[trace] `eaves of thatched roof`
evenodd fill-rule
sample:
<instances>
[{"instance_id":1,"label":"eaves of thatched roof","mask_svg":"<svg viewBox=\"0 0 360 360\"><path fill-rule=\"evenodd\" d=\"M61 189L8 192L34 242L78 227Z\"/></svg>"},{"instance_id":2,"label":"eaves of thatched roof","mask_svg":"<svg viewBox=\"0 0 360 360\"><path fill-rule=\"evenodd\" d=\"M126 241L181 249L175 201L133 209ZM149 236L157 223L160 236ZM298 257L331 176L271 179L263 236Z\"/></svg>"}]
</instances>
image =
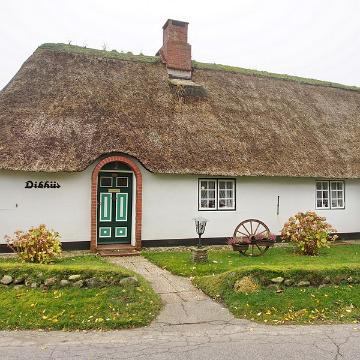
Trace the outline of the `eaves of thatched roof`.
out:
<instances>
[{"instance_id":1,"label":"eaves of thatched roof","mask_svg":"<svg viewBox=\"0 0 360 360\"><path fill-rule=\"evenodd\" d=\"M198 96L170 83L165 67L158 58L80 48L71 46L47 44L41 47L26 61L13 79L0 93L0 169L58 172L63 171L81 171L105 153L125 153L136 158L148 169L156 173L221 175L230 176L278 176L303 177L360 178L360 91L355 88L319 81L194 62L193 81L205 90L206 95Z\"/></svg>"}]
</instances>

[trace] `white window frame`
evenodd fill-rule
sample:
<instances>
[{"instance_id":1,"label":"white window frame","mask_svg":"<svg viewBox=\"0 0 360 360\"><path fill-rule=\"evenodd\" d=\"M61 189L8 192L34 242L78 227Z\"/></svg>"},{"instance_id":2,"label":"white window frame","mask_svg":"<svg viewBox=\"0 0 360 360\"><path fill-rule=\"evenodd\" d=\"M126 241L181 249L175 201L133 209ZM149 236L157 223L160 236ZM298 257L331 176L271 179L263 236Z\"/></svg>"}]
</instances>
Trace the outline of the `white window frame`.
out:
<instances>
[{"instance_id":1,"label":"white window frame","mask_svg":"<svg viewBox=\"0 0 360 360\"><path fill-rule=\"evenodd\" d=\"M345 209L345 181L343 180L316 180L315 185L315 208L318 210L328 210ZM327 191L328 199L328 205L327 207L323 206L318 206L318 191ZM327 183L327 190L318 190L317 188L317 184L319 183ZM340 190L332 190L332 184L334 184L335 183L341 183L342 185L342 189ZM333 198L332 193L332 191L338 191L342 192L342 197L337 197ZM333 206L332 203L333 199L337 199L337 204L341 199L343 204L342 206Z\"/></svg>"},{"instance_id":2,"label":"white window frame","mask_svg":"<svg viewBox=\"0 0 360 360\"><path fill-rule=\"evenodd\" d=\"M212 211L216 211L217 209L217 179L213 179L209 178L211 179L199 179L198 182L198 210ZM206 200L208 203L211 199L215 201L215 205L213 208L207 207L202 207L201 202L202 200ZM204 190L208 192L209 190L214 191L214 198L206 197L207 198L202 198L201 193L201 191L205 191ZM207 183L207 189L202 189L201 184L206 181ZM214 189L209 189L208 184L209 186L209 182L214 182Z\"/></svg>"},{"instance_id":3,"label":"white window frame","mask_svg":"<svg viewBox=\"0 0 360 360\"><path fill-rule=\"evenodd\" d=\"M235 200L236 202L235 193L235 179L218 179L217 182L217 206L218 210L235 210ZM233 204L231 207L225 206L220 207L220 201L223 200L232 200ZM221 182L228 183L232 183L232 187L231 189L227 189L225 186L225 189L220 189L219 183ZM226 191L224 192L230 191L232 192L232 196L230 197L225 196L224 198L220 198L220 191L222 190Z\"/></svg>"},{"instance_id":4,"label":"white window frame","mask_svg":"<svg viewBox=\"0 0 360 360\"><path fill-rule=\"evenodd\" d=\"M198 178L198 211L232 211L236 210L236 179L230 178ZM215 198L202 198L201 193L202 190L201 185L205 181L210 182L214 182L215 186L214 191L215 189ZM215 201L215 208L206 207L202 207L201 201L204 200L210 200L210 199ZM220 198L220 190L231 190L233 196L231 197ZM220 189L219 182L232 182L232 189ZM233 206L229 207L225 206L221 207L219 205L221 200L229 200L233 200ZM210 189L205 189L208 190Z\"/></svg>"}]
</instances>

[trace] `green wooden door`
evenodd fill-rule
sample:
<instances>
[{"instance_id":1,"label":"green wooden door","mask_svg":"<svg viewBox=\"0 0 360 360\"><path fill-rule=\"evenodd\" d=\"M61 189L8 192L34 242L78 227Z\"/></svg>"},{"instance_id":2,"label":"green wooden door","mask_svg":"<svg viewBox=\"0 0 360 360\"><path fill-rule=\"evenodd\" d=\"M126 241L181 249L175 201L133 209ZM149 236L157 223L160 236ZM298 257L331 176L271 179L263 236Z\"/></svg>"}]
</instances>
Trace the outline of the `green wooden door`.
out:
<instances>
[{"instance_id":1,"label":"green wooden door","mask_svg":"<svg viewBox=\"0 0 360 360\"><path fill-rule=\"evenodd\" d=\"M132 217L132 190L133 174L129 173L112 171L100 171L98 181L97 201L98 205L97 220L97 240L98 244L122 243L127 244L131 243Z\"/></svg>"}]
</instances>

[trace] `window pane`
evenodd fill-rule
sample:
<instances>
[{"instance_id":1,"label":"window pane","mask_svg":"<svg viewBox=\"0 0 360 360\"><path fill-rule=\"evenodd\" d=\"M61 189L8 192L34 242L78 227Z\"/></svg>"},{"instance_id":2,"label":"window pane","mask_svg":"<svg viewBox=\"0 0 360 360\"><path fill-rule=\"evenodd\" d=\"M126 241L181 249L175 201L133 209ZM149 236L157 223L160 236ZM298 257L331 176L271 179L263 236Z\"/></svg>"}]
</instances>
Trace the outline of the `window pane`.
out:
<instances>
[{"instance_id":1,"label":"window pane","mask_svg":"<svg viewBox=\"0 0 360 360\"><path fill-rule=\"evenodd\" d=\"M329 203L327 199L323 200L323 207L327 207L325 208L329 207Z\"/></svg>"},{"instance_id":2,"label":"window pane","mask_svg":"<svg viewBox=\"0 0 360 360\"><path fill-rule=\"evenodd\" d=\"M234 181L232 180L219 180L219 190L220 189L218 193L218 207L224 209L234 209L235 207L235 202ZM225 185L223 186L220 187L220 185Z\"/></svg>"},{"instance_id":3,"label":"window pane","mask_svg":"<svg viewBox=\"0 0 360 360\"><path fill-rule=\"evenodd\" d=\"M212 199L215 199L215 190L208 190L208 197Z\"/></svg>"},{"instance_id":4,"label":"window pane","mask_svg":"<svg viewBox=\"0 0 360 360\"><path fill-rule=\"evenodd\" d=\"M330 184L331 190L332 188L331 195L331 207L334 208L343 208L344 206L344 182L342 181L331 181Z\"/></svg>"},{"instance_id":5,"label":"window pane","mask_svg":"<svg viewBox=\"0 0 360 360\"><path fill-rule=\"evenodd\" d=\"M200 184L202 190L208 189L207 188L207 181L201 181Z\"/></svg>"},{"instance_id":6,"label":"window pane","mask_svg":"<svg viewBox=\"0 0 360 360\"><path fill-rule=\"evenodd\" d=\"M103 187L111 187L112 185L112 177L101 177L100 180L100 186Z\"/></svg>"},{"instance_id":7,"label":"window pane","mask_svg":"<svg viewBox=\"0 0 360 360\"><path fill-rule=\"evenodd\" d=\"M128 178L124 177L117 177L116 180L116 186L119 187L127 187L128 185Z\"/></svg>"},{"instance_id":8,"label":"window pane","mask_svg":"<svg viewBox=\"0 0 360 360\"><path fill-rule=\"evenodd\" d=\"M321 200L317 200L317 207L320 208L322 207L322 201Z\"/></svg>"},{"instance_id":9,"label":"window pane","mask_svg":"<svg viewBox=\"0 0 360 360\"><path fill-rule=\"evenodd\" d=\"M203 180L199 180L199 208L202 209L216 209L216 198L217 184L216 180L206 179L201 179Z\"/></svg>"}]
</instances>

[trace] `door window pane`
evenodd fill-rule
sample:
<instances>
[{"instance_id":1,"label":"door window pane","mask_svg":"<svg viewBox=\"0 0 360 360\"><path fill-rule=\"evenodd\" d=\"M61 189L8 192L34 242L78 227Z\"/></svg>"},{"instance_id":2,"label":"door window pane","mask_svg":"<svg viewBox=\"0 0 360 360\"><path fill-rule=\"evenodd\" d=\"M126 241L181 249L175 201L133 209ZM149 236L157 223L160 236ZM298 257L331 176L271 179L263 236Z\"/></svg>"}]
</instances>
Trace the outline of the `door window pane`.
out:
<instances>
[{"instance_id":1,"label":"door window pane","mask_svg":"<svg viewBox=\"0 0 360 360\"><path fill-rule=\"evenodd\" d=\"M100 187L111 187L112 185L112 181L113 181L112 177L108 177L102 176L100 178Z\"/></svg>"},{"instance_id":2,"label":"door window pane","mask_svg":"<svg viewBox=\"0 0 360 360\"><path fill-rule=\"evenodd\" d=\"M126 177L117 177L116 180L116 187L128 187L128 178Z\"/></svg>"}]
</instances>

